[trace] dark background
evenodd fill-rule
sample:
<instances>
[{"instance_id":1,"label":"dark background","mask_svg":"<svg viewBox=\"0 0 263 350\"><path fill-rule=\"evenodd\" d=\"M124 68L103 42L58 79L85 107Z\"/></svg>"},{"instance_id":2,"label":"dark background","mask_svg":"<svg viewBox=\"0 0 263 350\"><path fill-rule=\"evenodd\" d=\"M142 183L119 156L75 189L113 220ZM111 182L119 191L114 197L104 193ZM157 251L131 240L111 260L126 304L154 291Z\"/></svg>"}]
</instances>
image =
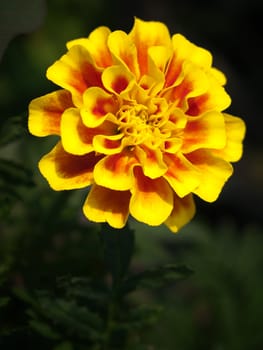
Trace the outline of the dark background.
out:
<instances>
[{"instance_id":1,"label":"dark background","mask_svg":"<svg viewBox=\"0 0 263 350\"><path fill-rule=\"evenodd\" d=\"M15 196L7 194L7 200L1 201L0 244L3 263L0 267L4 266L4 289L1 295L8 295L10 286L25 285L32 290L39 288L52 289L55 278L69 271L74 275L95 273L84 264L88 261L94 269L96 254L94 235L86 236L85 231L93 232L89 225L83 222L80 212L86 193L53 193L38 173L37 164L40 157L49 151L55 140L34 138L27 131L27 107L31 99L55 90L55 86L46 79L45 70L66 51L65 44L71 39L86 36L97 26L105 25L114 30L120 29L128 32L132 28L134 16L147 20L164 21L172 34L180 32L193 42L210 50L214 58L214 65L225 73L228 81L226 88L232 99L232 103L227 112L242 117L247 126L243 157L234 167L234 174L225 187L219 199L213 204L204 203L196 198L197 213L192 223L175 236L163 228L151 228L131 221L131 226L135 229L137 248L132 269L142 269L149 266L180 261L188 263L196 272L194 277L178 286L160 290L156 293L139 295L135 299L143 304L149 299L162 304L164 311L157 326L145 332L143 339L151 343L152 349L209 350L258 350L263 348L262 321L263 312L262 297L263 293L262 214L263 178L262 104L263 74L262 59L263 55L262 30L263 1L259 0L213 0L120 1L90 0L35 0L2 0L0 6L0 52L2 56L0 64L0 107L1 139L8 133L14 135L11 141L1 145L0 158L9 159L21 165L21 169L8 177L4 171L0 182L2 194L7 187L15 191ZM11 314L7 304L4 316L9 315L7 324L16 324L17 313ZM12 342L0 339L3 349L16 348ZM26 323L20 303L19 324ZM31 175L32 184L27 182L26 175ZM4 339L9 339L3 331Z\"/></svg>"}]
</instances>

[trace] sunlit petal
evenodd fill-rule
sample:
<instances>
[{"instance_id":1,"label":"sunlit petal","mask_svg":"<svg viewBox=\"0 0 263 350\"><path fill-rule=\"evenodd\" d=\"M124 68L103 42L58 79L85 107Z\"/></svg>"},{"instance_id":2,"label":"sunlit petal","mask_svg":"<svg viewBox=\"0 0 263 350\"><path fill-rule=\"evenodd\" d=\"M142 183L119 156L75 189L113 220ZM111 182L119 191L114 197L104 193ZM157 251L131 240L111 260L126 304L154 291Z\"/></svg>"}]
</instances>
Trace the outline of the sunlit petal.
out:
<instances>
[{"instance_id":1,"label":"sunlit petal","mask_svg":"<svg viewBox=\"0 0 263 350\"><path fill-rule=\"evenodd\" d=\"M118 190L122 191L125 190L129 190L132 188L134 179L133 172L134 166L139 165L138 161L134 156L132 152L127 151L118 154L112 155L105 157L99 161L96 165L94 169L94 177L96 184L100 185L113 190Z\"/></svg>"},{"instance_id":2,"label":"sunlit petal","mask_svg":"<svg viewBox=\"0 0 263 350\"><path fill-rule=\"evenodd\" d=\"M173 194L172 190L166 181L162 178L155 179L151 179L145 176L142 171L140 167L136 167L134 170L135 179L134 186L131 190L132 195L130 203L130 211L132 216L139 221L143 222L149 225L159 225L167 219L171 212L173 207Z\"/></svg>"},{"instance_id":3,"label":"sunlit petal","mask_svg":"<svg viewBox=\"0 0 263 350\"><path fill-rule=\"evenodd\" d=\"M215 157L208 151L203 150L199 150L187 155L188 160L200 171L200 183L197 188L191 191L207 202L211 202L215 201L218 197L225 183L232 174L233 170L231 164L220 158Z\"/></svg>"},{"instance_id":4,"label":"sunlit petal","mask_svg":"<svg viewBox=\"0 0 263 350\"><path fill-rule=\"evenodd\" d=\"M89 153L88 155L81 155L83 156L68 154L70 153L65 152L61 144L59 142L53 149L40 160L39 165L40 170L42 174L47 180L52 188L57 191L62 190L68 190L80 188L83 188L90 185L93 181L93 169L95 165L100 158L93 153Z\"/></svg>"},{"instance_id":5,"label":"sunlit petal","mask_svg":"<svg viewBox=\"0 0 263 350\"><path fill-rule=\"evenodd\" d=\"M110 226L116 228L120 228L124 227L128 218L129 213L129 209L130 191L113 191L109 189L99 186L93 185L87 198L84 204L83 209L84 215L90 220L94 222L108 222Z\"/></svg>"},{"instance_id":6,"label":"sunlit petal","mask_svg":"<svg viewBox=\"0 0 263 350\"><path fill-rule=\"evenodd\" d=\"M64 90L59 90L35 99L30 102L29 109L29 113L28 126L29 130L33 135L37 136L60 135L60 128L61 116L66 109L73 106L71 95L68 91Z\"/></svg>"},{"instance_id":7,"label":"sunlit petal","mask_svg":"<svg viewBox=\"0 0 263 350\"><path fill-rule=\"evenodd\" d=\"M195 213L195 206L192 194L190 194L182 198L180 198L174 194L174 200L173 209L170 215L166 221L165 222L165 223L171 231L176 233L182 227L188 223L193 217Z\"/></svg>"}]
</instances>

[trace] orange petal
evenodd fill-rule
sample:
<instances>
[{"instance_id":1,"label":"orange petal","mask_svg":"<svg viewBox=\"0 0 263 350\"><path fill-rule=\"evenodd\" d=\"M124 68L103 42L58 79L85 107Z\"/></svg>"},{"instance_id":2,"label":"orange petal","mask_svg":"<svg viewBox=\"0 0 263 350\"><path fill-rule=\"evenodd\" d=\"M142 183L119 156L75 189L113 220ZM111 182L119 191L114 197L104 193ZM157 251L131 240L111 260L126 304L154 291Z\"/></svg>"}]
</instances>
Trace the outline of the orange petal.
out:
<instances>
[{"instance_id":1,"label":"orange petal","mask_svg":"<svg viewBox=\"0 0 263 350\"><path fill-rule=\"evenodd\" d=\"M228 114L224 113L226 133L226 146L221 150L214 150L212 151L214 155L224 159L225 160L230 162L234 162L238 161L241 157L243 152L243 146L242 142L244 138L246 130L246 126L242 119Z\"/></svg>"},{"instance_id":2,"label":"orange petal","mask_svg":"<svg viewBox=\"0 0 263 350\"><path fill-rule=\"evenodd\" d=\"M82 118L83 122L86 126L91 128L96 127L103 123L110 113L116 114L118 107L118 103L114 96L113 96L102 89L97 87L91 87L85 91L83 98L84 102L84 106L82 107L80 111Z\"/></svg>"},{"instance_id":3,"label":"orange petal","mask_svg":"<svg viewBox=\"0 0 263 350\"><path fill-rule=\"evenodd\" d=\"M209 148L220 149L224 147L226 143L226 135L224 119L223 115L220 112L212 111L204 114L198 117L189 117L187 124L184 130L182 150L183 153L188 153L201 148Z\"/></svg>"},{"instance_id":4,"label":"orange petal","mask_svg":"<svg viewBox=\"0 0 263 350\"><path fill-rule=\"evenodd\" d=\"M84 215L90 220L94 222L108 222L109 225L115 228L120 228L124 227L127 221L129 213L129 209L130 191L113 191L109 189L95 185L93 185L87 198L84 204L83 209Z\"/></svg>"},{"instance_id":5,"label":"orange petal","mask_svg":"<svg viewBox=\"0 0 263 350\"><path fill-rule=\"evenodd\" d=\"M84 92L88 87L95 86L102 87L101 78L101 70L96 67L92 57L86 49L82 46L78 45L79 46L72 46L69 51L51 66L47 69L47 77L56 84L68 90L72 93L72 96L74 103L77 107L81 107L83 102L82 100L82 96Z\"/></svg>"},{"instance_id":6,"label":"orange petal","mask_svg":"<svg viewBox=\"0 0 263 350\"><path fill-rule=\"evenodd\" d=\"M159 22L150 21L148 22L140 20L135 18L134 26L128 36L133 40L137 48L138 56L139 67L140 65L141 76L148 73L148 49L153 46L162 46L167 47L171 46L171 40L169 32L167 28L163 23Z\"/></svg>"},{"instance_id":7,"label":"orange petal","mask_svg":"<svg viewBox=\"0 0 263 350\"><path fill-rule=\"evenodd\" d=\"M91 32L88 38L82 38L73 40L67 43L67 48L69 49L73 46L80 45L87 49L90 54L94 59L95 63L98 67L106 67L112 65L112 57L107 44L108 38L111 32L110 29L104 26L102 26L97 28Z\"/></svg>"},{"instance_id":8,"label":"orange petal","mask_svg":"<svg viewBox=\"0 0 263 350\"><path fill-rule=\"evenodd\" d=\"M154 179L162 176L167 170L167 166L164 162L162 153L160 149L155 149L155 150L145 147L136 147L135 151L138 158L142 167L144 175L152 179Z\"/></svg>"},{"instance_id":9,"label":"orange petal","mask_svg":"<svg viewBox=\"0 0 263 350\"><path fill-rule=\"evenodd\" d=\"M155 179L151 179L143 174L142 170L139 166L134 169L135 182L134 180L134 186L131 190L132 195L130 203L130 212L133 217L139 221L146 223L146 224L156 226L161 224L167 219L171 212L173 207L173 194L172 190L167 182L162 178Z\"/></svg>"},{"instance_id":10,"label":"orange petal","mask_svg":"<svg viewBox=\"0 0 263 350\"><path fill-rule=\"evenodd\" d=\"M132 187L133 181L133 170L134 166L139 164L137 160L132 153L127 151L128 152L121 152L123 153L107 156L100 160L96 165L94 169L94 179L97 184L104 187L114 190L118 190L122 191L124 190L128 190Z\"/></svg>"},{"instance_id":11,"label":"orange petal","mask_svg":"<svg viewBox=\"0 0 263 350\"><path fill-rule=\"evenodd\" d=\"M176 232L185 225L192 219L195 214L195 206L192 194L190 194L182 198L180 198L174 194L174 205L171 214L165 222L165 223L172 232Z\"/></svg>"},{"instance_id":12,"label":"orange petal","mask_svg":"<svg viewBox=\"0 0 263 350\"><path fill-rule=\"evenodd\" d=\"M72 189L83 188L90 185L93 181L93 169L95 165L100 158L93 153L86 155L78 156L70 154L65 151L59 142L53 149L40 160L39 165L40 171L47 180L52 188L57 191L62 190L68 190Z\"/></svg>"},{"instance_id":13,"label":"orange petal","mask_svg":"<svg viewBox=\"0 0 263 350\"><path fill-rule=\"evenodd\" d=\"M214 157L209 151L203 150L198 150L186 155L188 159L200 172L200 183L197 188L192 191L205 201L211 202L215 201L218 197L225 183L232 174L233 170L232 165L222 159Z\"/></svg>"},{"instance_id":14,"label":"orange petal","mask_svg":"<svg viewBox=\"0 0 263 350\"><path fill-rule=\"evenodd\" d=\"M33 135L37 136L60 135L60 128L61 116L64 111L68 108L72 107L73 105L70 93L65 90L59 90L32 100L29 106L29 113L28 126L29 130Z\"/></svg>"},{"instance_id":15,"label":"orange petal","mask_svg":"<svg viewBox=\"0 0 263 350\"><path fill-rule=\"evenodd\" d=\"M184 197L190 193L199 185L200 181L200 175L198 169L193 166L184 156L179 154L175 155L169 154L165 154L164 159L168 167L167 171L164 175L164 177L169 183L173 189L179 197Z\"/></svg>"}]
</instances>

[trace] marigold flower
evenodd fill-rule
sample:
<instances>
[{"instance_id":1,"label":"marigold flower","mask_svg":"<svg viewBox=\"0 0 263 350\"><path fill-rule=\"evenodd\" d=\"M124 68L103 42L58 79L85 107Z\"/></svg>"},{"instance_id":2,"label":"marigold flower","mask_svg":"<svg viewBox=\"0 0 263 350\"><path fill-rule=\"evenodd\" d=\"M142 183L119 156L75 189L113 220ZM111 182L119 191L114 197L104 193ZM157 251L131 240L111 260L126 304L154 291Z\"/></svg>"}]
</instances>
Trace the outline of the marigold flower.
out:
<instances>
[{"instance_id":1,"label":"marigold flower","mask_svg":"<svg viewBox=\"0 0 263 350\"><path fill-rule=\"evenodd\" d=\"M231 101L223 86L226 81L224 74L212 67L212 57L209 51L195 45L179 34L171 36L166 26L159 22L146 22L135 18L134 26L129 34L119 30L111 32L108 27L98 27L86 38L77 39L67 43L68 52L47 69L47 78L62 88L32 101L29 107L29 131L36 136L60 135L60 140L52 150L39 161L40 171L55 191L91 187L83 208L84 214L90 220L96 222L108 222L112 227L119 228L124 226L130 213L137 220L150 225L158 225L165 223L174 233L193 217L195 211L193 193L209 203L215 201L233 170L231 162L239 161L242 153L242 142L245 132L244 122L239 118L222 112L230 105Z\"/></svg>"}]
</instances>

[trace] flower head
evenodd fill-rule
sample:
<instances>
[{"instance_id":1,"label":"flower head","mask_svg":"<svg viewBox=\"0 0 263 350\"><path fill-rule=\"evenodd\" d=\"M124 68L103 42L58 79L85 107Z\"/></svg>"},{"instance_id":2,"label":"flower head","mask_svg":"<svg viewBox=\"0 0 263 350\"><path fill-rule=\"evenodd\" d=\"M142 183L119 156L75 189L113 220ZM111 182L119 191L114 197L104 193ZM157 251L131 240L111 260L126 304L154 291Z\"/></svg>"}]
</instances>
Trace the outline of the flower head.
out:
<instances>
[{"instance_id":1,"label":"flower head","mask_svg":"<svg viewBox=\"0 0 263 350\"><path fill-rule=\"evenodd\" d=\"M33 100L29 107L29 131L37 136L60 135L60 140L52 150L39 161L40 171L54 190L68 190L92 186L82 209L86 217L95 222L108 222L112 227L120 228L124 226L130 213L137 220L150 225L158 225L165 223L174 233L193 217L195 211L193 193L208 202L215 201L233 170L230 163L240 159L245 128L243 120L222 112L230 105L231 101L224 88L225 80L223 73L212 67L212 57L210 52L193 44L180 34L170 35L166 26L159 22L146 22L135 18L134 26L128 34L120 30L111 32L107 27L98 27L88 37L74 40L67 44L68 51L47 70L47 77L62 89Z\"/></svg>"}]
</instances>

